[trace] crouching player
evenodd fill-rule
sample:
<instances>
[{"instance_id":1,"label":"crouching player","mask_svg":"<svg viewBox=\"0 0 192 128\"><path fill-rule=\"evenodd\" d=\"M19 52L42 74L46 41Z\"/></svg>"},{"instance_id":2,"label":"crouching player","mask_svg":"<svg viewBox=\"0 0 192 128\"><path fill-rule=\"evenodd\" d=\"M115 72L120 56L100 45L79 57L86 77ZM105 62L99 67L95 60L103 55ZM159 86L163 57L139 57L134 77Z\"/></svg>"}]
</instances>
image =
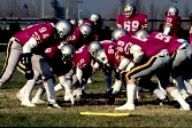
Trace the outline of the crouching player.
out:
<instances>
[{"instance_id":1,"label":"crouching player","mask_svg":"<svg viewBox=\"0 0 192 128\"><path fill-rule=\"evenodd\" d=\"M116 110L135 110L134 98L135 92L136 84L139 78L142 78L146 76L150 76L155 74L158 78L160 82L162 87L180 104L182 110L190 110L190 106L189 105L183 98L177 89L169 80L171 69L171 58L169 55L169 49L167 45L171 40L168 39L170 38L164 38L164 36L159 35L154 37L159 39L159 41L158 42L154 42L148 39L147 35L143 35L135 34L139 36L127 36L127 40L129 47L127 47L128 53L133 56L131 60L132 66L131 70L126 73L125 77L127 85L127 103L122 106L116 108Z\"/></svg>"},{"instance_id":2,"label":"crouching player","mask_svg":"<svg viewBox=\"0 0 192 128\"><path fill-rule=\"evenodd\" d=\"M67 94L70 95L70 99L72 104L74 104L74 98L71 91L70 86L67 81L66 78L66 74L72 70L73 66L71 62L71 59L74 54L75 50L73 46L71 45L62 45L62 44L58 46L56 45L45 49L44 53L39 52L45 57L40 59L38 55L33 55L32 57L33 65L32 65L34 72L35 75L34 75L33 79L27 81L27 82L23 88L17 93L17 97L18 97L21 99L22 103L22 105L30 107L35 107L35 104L44 103L41 99L41 97L43 94L45 89L47 89L47 87L45 86L39 88L35 97L33 99L31 104L30 98L31 92L37 80L40 78L42 79L42 74L54 74L58 76L60 84L61 84ZM62 108L59 106L52 106L49 104L48 103L48 107L58 108ZM43 66L42 64L41 68L38 68L40 64L38 64L46 61ZM52 72L45 72L47 71L42 69L48 69L46 68L51 69ZM19 65L20 69L23 69L23 65ZM51 92L54 92L54 88L51 88ZM48 97L47 97L48 99L50 98ZM61 49L61 53L60 51Z\"/></svg>"}]
</instances>

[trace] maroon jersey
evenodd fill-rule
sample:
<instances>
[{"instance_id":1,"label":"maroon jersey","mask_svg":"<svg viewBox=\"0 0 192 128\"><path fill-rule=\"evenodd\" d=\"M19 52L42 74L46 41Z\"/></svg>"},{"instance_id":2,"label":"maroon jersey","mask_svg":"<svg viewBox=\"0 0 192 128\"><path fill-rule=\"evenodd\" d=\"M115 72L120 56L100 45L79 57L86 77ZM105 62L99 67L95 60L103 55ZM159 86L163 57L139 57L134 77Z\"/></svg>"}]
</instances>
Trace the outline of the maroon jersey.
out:
<instances>
[{"instance_id":1,"label":"maroon jersey","mask_svg":"<svg viewBox=\"0 0 192 128\"><path fill-rule=\"evenodd\" d=\"M177 50L182 44L184 40L178 40L177 38L167 35L164 34L160 32L155 32L151 33L148 39L150 41L148 41L149 43L147 44L155 44L155 46L153 47L150 45L148 46L149 50L150 48L152 52L153 50L158 48L159 49L168 49L168 52L171 54Z\"/></svg>"},{"instance_id":2,"label":"maroon jersey","mask_svg":"<svg viewBox=\"0 0 192 128\"><path fill-rule=\"evenodd\" d=\"M87 24L93 26L94 24L91 20L87 19L84 19L84 22L82 23Z\"/></svg>"},{"instance_id":3,"label":"maroon jersey","mask_svg":"<svg viewBox=\"0 0 192 128\"><path fill-rule=\"evenodd\" d=\"M135 44L141 47L141 48L145 48L145 43L147 42L143 40L139 40L135 38L132 37L134 36L126 35L124 36L123 36L117 40L116 47L116 52L121 55L129 58L130 56L130 47L134 44Z\"/></svg>"},{"instance_id":4,"label":"maroon jersey","mask_svg":"<svg viewBox=\"0 0 192 128\"><path fill-rule=\"evenodd\" d=\"M55 29L54 24L50 23L41 23L33 25L32 25L21 31L17 33L13 36L21 45L23 45L32 37L34 37L37 41L39 43L45 42L52 37L53 37L54 29Z\"/></svg>"},{"instance_id":5,"label":"maroon jersey","mask_svg":"<svg viewBox=\"0 0 192 128\"><path fill-rule=\"evenodd\" d=\"M75 54L73 59L74 65L75 65L79 68L81 69L86 67L87 65L91 65L92 56L91 55L88 50L88 45L83 45L82 47L77 50Z\"/></svg>"},{"instance_id":6,"label":"maroon jersey","mask_svg":"<svg viewBox=\"0 0 192 128\"><path fill-rule=\"evenodd\" d=\"M147 58L149 58L158 54L161 50L166 49L168 49L168 45L161 40L162 41L157 41L157 40L155 35L155 39L152 32L152 35L147 39L138 39L134 36L131 36L127 35L120 38L117 42L117 48L116 46L117 52L120 52L121 54L122 55L129 58L130 60L132 56L130 53L130 49L131 49L133 45L138 45L142 50Z\"/></svg>"},{"instance_id":7,"label":"maroon jersey","mask_svg":"<svg viewBox=\"0 0 192 128\"><path fill-rule=\"evenodd\" d=\"M76 50L77 49L80 48L82 45L83 47L84 41L83 43L83 38L84 38L81 32L80 31L79 27L75 27L72 34L67 37L66 41L70 44L74 46Z\"/></svg>"},{"instance_id":8,"label":"maroon jersey","mask_svg":"<svg viewBox=\"0 0 192 128\"><path fill-rule=\"evenodd\" d=\"M177 37L177 32L180 27L180 25L181 17L179 16L166 16L164 19L164 27L168 26L169 27L171 28L170 34L169 35L176 37Z\"/></svg>"},{"instance_id":9,"label":"maroon jersey","mask_svg":"<svg viewBox=\"0 0 192 128\"><path fill-rule=\"evenodd\" d=\"M55 57L60 51L59 46L61 44L56 44L54 45L49 47L44 50L44 55L47 59L51 59ZM62 42L61 41L61 43L62 43Z\"/></svg>"},{"instance_id":10,"label":"maroon jersey","mask_svg":"<svg viewBox=\"0 0 192 128\"><path fill-rule=\"evenodd\" d=\"M104 50L108 60L108 63L113 67L118 67L120 63L120 56L118 56L115 52L115 50L116 42L109 40L103 40L105 41L101 41L101 44Z\"/></svg>"},{"instance_id":11,"label":"maroon jersey","mask_svg":"<svg viewBox=\"0 0 192 128\"><path fill-rule=\"evenodd\" d=\"M119 24L132 35L136 33L135 32L141 29L143 29L147 28L148 23L147 23L148 21L147 16L143 14L136 14L130 17L126 17L125 15L121 14L119 16L118 14L117 21L116 20L117 24Z\"/></svg>"}]
</instances>

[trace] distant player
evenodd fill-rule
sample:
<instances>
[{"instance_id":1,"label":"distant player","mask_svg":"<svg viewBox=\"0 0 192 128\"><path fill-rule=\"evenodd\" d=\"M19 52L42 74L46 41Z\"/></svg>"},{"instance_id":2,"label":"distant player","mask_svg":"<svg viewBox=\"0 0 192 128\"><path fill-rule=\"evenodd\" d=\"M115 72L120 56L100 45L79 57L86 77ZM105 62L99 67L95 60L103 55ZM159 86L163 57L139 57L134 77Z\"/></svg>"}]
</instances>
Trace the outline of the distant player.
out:
<instances>
[{"instance_id":1,"label":"distant player","mask_svg":"<svg viewBox=\"0 0 192 128\"><path fill-rule=\"evenodd\" d=\"M124 12L123 13L118 15L116 21L117 26L118 28L122 28L129 32L129 34L133 35L139 30L143 29L147 29L148 25L148 20L147 15L143 14L136 13L136 8L135 6L131 4L127 4L124 8Z\"/></svg>"},{"instance_id":2,"label":"distant player","mask_svg":"<svg viewBox=\"0 0 192 128\"><path fill-rule=\"evenodd\" d=\"M170 7L167 12L167 14L164 19L163 33L166 35L170 35L176 37L178 36L178 30L180 29L181 25L181 18L182 17L178 16L178 9L174 7Z\"/></svg>"}]
</instances>

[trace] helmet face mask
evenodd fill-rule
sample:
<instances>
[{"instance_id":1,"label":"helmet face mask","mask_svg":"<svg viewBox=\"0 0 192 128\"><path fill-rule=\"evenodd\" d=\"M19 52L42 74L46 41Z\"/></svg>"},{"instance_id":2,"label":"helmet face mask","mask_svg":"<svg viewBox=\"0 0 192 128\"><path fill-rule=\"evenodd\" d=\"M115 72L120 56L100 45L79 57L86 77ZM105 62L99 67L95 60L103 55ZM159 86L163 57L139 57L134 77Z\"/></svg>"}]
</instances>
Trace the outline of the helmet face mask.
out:
<instances>
[{"instance_id":1,"label":"helmet face mask","mask_svg":"<svg viewBox=\"0 0 192 128\"><path fill-rule=\"evenodd\" d=\"M97 41L92 41L94 42L91 42L88 49L90 53L93 57L97 57L97 56L99 52L102 48L101 44Z\"/></svg>"},{"instance_id":2,"label":"helmet face mask","mask_svg":"<svg viewBox=\"0 0 192 128\"><path fill-rule=\"evenodd\" d=\"M102 63L103 64L107 64L108 62L107 56L106 55L103 49L102 49L98 51L96 57L96 59Z\"/></svg>"},{"instance_id":3,"label":"helmet face mask","mask_svg":"<svg viewBox=\"0 0 192 128\"><path fill-rule=\"evenodd\" d=\"M84 24L80 26L80 30L83 35L85 38L89 36L90 34L91 36L92 31L92 27L90 25Z\"/></svg>"},{"instance_id":4,"label":"helmet face mask","mask_svg":"<svg viewBox=\"0 0 192 128\"><path fill-rule=\"evenodd\" d=\"M96 25L98 24L101 19L101 16L97 14L92 14L89 19Z\"/></svg>"},{"instance_id":5,"label":"helmet face mask","mask_svg":"<svg viewBox=\"0 0 192 128\"><path fill-rule=\"evenodd\" d=\"M121 28L119 28L115 29L112 33L112 38L113 40L117 40L121 37L127 34L126 30L125 30Z\"/></svg>"},{"instance_id":6,"label":"helmet face mask","mask_svg":"<svg viewBox=\"0 0 192 128\"><path fill-rule=\"evenodd\" d=\"M72 27L70 23L67 21L64 20L57 22L55 26L57 34L60 39L64 39L66 36L67 35L72 31Z\"/></svg>"},{"instance_id":7,"label":"helmet face mask","mask_svg":"<svg viewBox=\"0 0 192 128\"><path fill-rule=\"evenodd\" d=\"M135 12L134 6L130 4L127 4L124 9L124 15L127 17L131 17Z\"/></svg>"},{"instance_id":8,"label":"helmet face mask","mask_svg":"<svg viewBox=\"0 0 192 128\"><path fill-rule=\"evenodd\" d=\"M75 49L72 45L68 44L67 45L63 45L60 49L62 54L62 59L63 61L67 61L71 60L74 55L75 51Z\"/></svg>"}]
</instances>

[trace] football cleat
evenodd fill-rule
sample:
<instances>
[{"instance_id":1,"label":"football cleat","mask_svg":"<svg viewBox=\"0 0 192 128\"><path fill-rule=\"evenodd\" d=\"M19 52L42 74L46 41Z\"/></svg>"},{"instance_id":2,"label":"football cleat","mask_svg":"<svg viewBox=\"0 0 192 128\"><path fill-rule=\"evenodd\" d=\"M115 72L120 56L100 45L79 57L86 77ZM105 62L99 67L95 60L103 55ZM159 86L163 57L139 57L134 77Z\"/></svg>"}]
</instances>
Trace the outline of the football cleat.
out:
<instances>
[{"instance_id":1,"label":"football cleat","mask_svg":"<svg viewBox=\"0 0 192 128\"><path fill-rule=\"evenodd\" d=\"M41 100L43 99L33 98L32 101L33 104L45 104L47 102L43 100Z\"/></svg>"},{"instance_id":2,"label":"football cleat","mask_svg":"<svg viewBox=\"0 0 192 128\"><path fill-rule=\"evenodd\" d=\"M18 98L21 102L22 100L22 96L19 90L16 94L17 100Z\"/></svg>"},{"instance_id":3,"label":"football cleat","mask_svg":"<svg viewBox=\"0 0 192 128\"><path fill-rule=\"evenodd\" d=\"M75 103L75 99L73 95L71 94L65 94L64 99L64 101L70 101L73 106Z\"/></svg>"},{"instance_id":4,"label":"football cleat","mask_svg":"<svg viewBox=\"0 0 192 128\"><path fill-rule=\"evenodd\" d=\"M158 98L152 102L157 105L162 105L160 106L165 105L169 103L169 98L167 96L165 99L160 99Z\"/></svg>"},{"instance_id":5,"label":"football cleat","mask_svg":"<svg viewBox=\"0 0 192 128\"><path fill-rule=\"evenodd\" d=\"M37 106L29 101L22 101L21 105L23 106L30 107L35 107Z\"/></svg>"},{"instance_id":6,"label":"football cleat","mask_svg":"<svg viewBox=\"0 0 192 128\"><path fill-rule=\"evenodd\" d=\"M61 109L61 106L56 103L48 103L47 106L48 109Z\"/></svg>"},{"instance_id":7,"label":"football cleat","mask_svg":"<svg viewBox=\"0 0 192 128\"><path fill-rule=\"evenodd\" d=\"M123 105L115 108L115 110L121 110L119 111L128 110L135 110L135 105L134 104L130 104L126 103Z\"/></svg>"},{"instance_id":8,"label":"football cleat","mask_svg":"<svg viewBox=\"0 0 192 128\"><path fill-rule=\"evenodd\" d=\"M186 105L181 107L180 110L185 111L190 111L191 109L189 104Z\"/></svg>"}]
</instances>

